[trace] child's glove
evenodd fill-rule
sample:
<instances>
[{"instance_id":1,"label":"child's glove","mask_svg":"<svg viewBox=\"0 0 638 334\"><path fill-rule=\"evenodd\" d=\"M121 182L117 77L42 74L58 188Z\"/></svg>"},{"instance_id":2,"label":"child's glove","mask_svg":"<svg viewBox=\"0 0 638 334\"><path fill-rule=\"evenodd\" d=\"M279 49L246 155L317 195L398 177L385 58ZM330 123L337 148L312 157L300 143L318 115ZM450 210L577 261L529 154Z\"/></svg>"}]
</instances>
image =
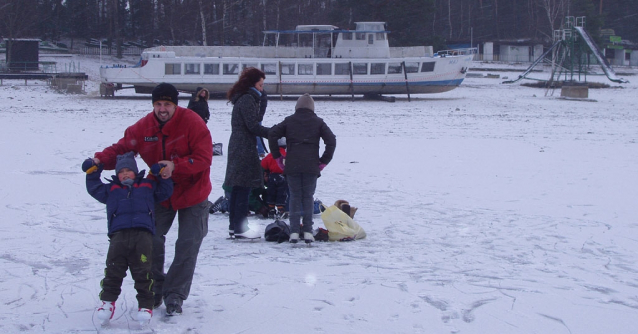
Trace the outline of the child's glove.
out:
<instances>
[{"instance_id":1,"label":"child's glove","mask_svg":"<svg viewBox=\"0 0 638 334\"><path fill-rule=\"evenodd\" d=\"M285 167L285 163L284 158L283 156L278 157L280 158L275 159L275 161L280 169L283 171Z\"/></svg>"},{"instance_id":2,"label":"child's glove","mask_svg":"<svg viewBox=\"0 0 638 334\"><path fill-rule=\"evenodd\" d=\"M319 165L319 171L321 171L325 168L327 164L321 163Z\"/></svg>"},{"instance_id":3,"label":"child's glove","mask_svg":"<svg viewBox=\"0 0 638 334\"><path fill-rule=\"evenodd\" d=\"M153 164L150 168L150 174L157 176L161 176L160 175L162 171L166 166L167 165L163 164L155 163L157 164Z\"/></svg>"},{"instance_id":4,"label":"child's glove","mask_svg":"<svg viewBox=\"0 0 638 334\"><path fill-rule=\"evenodd\" d=\"M89 158L85 160L82 165L82 169L86 174L90 174L98 170L98 166L95 164L93 159Z\"/></svg>"}]
</instances>

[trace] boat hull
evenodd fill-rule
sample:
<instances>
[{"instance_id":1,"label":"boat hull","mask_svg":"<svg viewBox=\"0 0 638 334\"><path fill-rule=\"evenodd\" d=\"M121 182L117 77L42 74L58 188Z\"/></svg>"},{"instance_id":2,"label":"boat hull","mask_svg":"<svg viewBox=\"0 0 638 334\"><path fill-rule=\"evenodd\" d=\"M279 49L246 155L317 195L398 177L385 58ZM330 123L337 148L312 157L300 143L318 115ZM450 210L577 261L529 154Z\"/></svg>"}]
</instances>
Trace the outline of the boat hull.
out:
<instances>
[{"instance_id":1,"label":"boat hull","mask_svg":"<svg viewBox=\"0 0 638 334\"><path fill-rule=\"evenodd\" d=\"M473 54L443 57L428 57L368 59L300 59L246 58L184 57L149 59L145 65L140 67L118 67L100 68L101 82L114 84L118 87L133 86L137 93L149 93L158 83L167 82L172 84L179 90L185 92L195 92L197 87L206 87L213 96L224 95L238 79L239 70L225 72L228 64L241 68L251 66L270 70L266 72L265 88L270 94L297 95L308 93L315 95L373 95L396 94L426 94L447 92L459 86L465 78L465 73L471 62ZM336 63L347 64L385 64L387 71L390 65L403 63L416 65L416 70L409 73L375 74L369 74L370 65L365 70L366 74L335 74ZM317 75L314 70L309 74L281 74L282 63L297 68L303 66L312 70L320 64L330 64L330 73L326 75ZM185 64L203 69L206 64L216 64L220 70L214 74L194 73L187 73ZM167 74L168 64L179 69L179 74ZM430 64L427 72L419 71L424 63Z\"/></svg>"}]
</instances>

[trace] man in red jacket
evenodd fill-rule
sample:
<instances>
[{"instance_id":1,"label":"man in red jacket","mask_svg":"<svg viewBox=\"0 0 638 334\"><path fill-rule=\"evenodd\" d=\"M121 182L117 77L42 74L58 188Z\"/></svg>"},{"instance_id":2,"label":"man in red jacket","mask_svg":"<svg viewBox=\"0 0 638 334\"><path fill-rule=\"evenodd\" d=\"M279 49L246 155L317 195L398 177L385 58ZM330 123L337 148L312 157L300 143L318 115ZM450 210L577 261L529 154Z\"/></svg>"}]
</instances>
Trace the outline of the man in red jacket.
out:
<instances>
[{"instance_id":1,"label":"man in red jacket","mask_svg":"<svg viewBox=\"0 0 638 334\"><path fill-rule=\"evenodd\" d=\"M159 307L164 299L167 315L182 313L182 304L189 294L200 246L208 230L208 196L211 190L210 173L213 151L211 134L201 117L191 110L178 106L178 93L175 87L165 82L156 86L152 93L153 111L126 129L123 138L103 151L95 153L94 160L96 164L102 163L105 169L114 169L117 155L130 151L137 152L149 167L156 163L167 165L160 173L161 178L173 177L174 187L173 195L167 200L155 206L156 233L153 239L153 253L152 262L155 298L155 308ZM167 273L164 273L165 247L165 237L171 227L177 212L179 226L174 259Z\"/></svg>"}]
</instances>

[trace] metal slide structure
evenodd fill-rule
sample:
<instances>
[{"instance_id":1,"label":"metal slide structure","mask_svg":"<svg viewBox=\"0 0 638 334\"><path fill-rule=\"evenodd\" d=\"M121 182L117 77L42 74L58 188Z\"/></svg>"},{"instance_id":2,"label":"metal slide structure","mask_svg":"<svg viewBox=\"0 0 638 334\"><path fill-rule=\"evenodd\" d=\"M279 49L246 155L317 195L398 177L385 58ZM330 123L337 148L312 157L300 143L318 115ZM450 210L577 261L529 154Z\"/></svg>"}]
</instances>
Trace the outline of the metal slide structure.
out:
<instances>
[{"instance_id":1,"label":"metal slide structure","mask_svg":"<svg viewBox=\"0 0 638 334\"><path fill-rule=\"evenodd\" d=\"M621 78L617 78L615 73L606 59L600 50L595 44L589 35L582 26L575 26L574 28L576 32L580 35L589 47L590 50L592 51L601 67L608 78L610 80L617 83L624 83L629 82Z\"/></svg>"},{"instance_id":2,"label":"metal slide structure","mask_svg":"<svg viewBox=\"0 0 638 334\"><path fill-rule=\"evenodd\" d=\"M559 46L562 42L563 41L557 41L547 50L538 58L520 75L519 75L517 79L502 82L502 83L507 84L509 84L517 82L527 77L526 76L534 69L534 67L547 58L548 55Z\"/></svg>"},{"instance_id":3,"label":"metal slide structure","mask_svg":"<svg viewBox=\"0 0 638 334\"><path fill-rule=\"evenodd\" d=\"M509 84L517 82L523 79L529 79L543 81L545 80L528 77L528 75L539 63L546 62L552 64L552 73L549 82L555 81L559 81L561 76L565 75L565 80L574 81L575 75L579 80L582 74L586 78L588 64L589 54L593 54L607 77L610 81L618 83L626 83L629 81L617 77L614 71L600 50L589 35L584 28L585 17L567 17L564 29L554 31L554 44L529 66L517 79L503 82L505 84Z\"/></svg>"}]
</instances>

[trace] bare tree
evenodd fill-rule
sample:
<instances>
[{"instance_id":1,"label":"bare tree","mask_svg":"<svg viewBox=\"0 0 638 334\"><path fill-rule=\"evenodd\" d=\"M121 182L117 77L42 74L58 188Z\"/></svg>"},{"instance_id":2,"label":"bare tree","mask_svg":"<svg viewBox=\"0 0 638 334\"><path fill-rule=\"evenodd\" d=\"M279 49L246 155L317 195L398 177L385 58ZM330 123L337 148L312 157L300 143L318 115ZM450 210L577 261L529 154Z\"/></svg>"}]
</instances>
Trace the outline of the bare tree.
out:
<instances>
[{"instance_id":1,"label":"bare tree","mask_svg":"<svg viewBox=\"0 0 638 334\"><path fill-rule=\"evenodd\" d=\"M277 1L276 6L276 10L275 29L279 30L280 25L281 11L280 13L281 4L281 0L275 0Z\"/></svg>"},{"instance_id":2,"label":"bare tree","mask_svg":"<svg viewBox=\"0 0 638 334\"><path fill-rule=\"evenodd\" d=\"M452 0L447 0L447 17L448 23L450 27L450 39L452 39Z\"/></svg>"},{"instance_id":3,"label":"bare tree","mask_svg":"<svg viewBox=\"0 0 638 334\"><path fill-rule=\"evenodd\" d=\"M494 0L494 15L495 21L496 37L499 38L500 38L499 20L498 5L498 0Z\"/></svg>"},{"instance_id":4,"label":"bare tree","mask_svg":"<svg viewBox=\"0 0 638 334\"><path fill-rule=\"evenodd\" d=\"M267 0L263 0L261 1L263 10L262 26L262 30L267 30L267 14L266 16L267 10Z\"/></svg>"},{"instance_id":5,"label":"bare tree","mask_svg":"<svg viewBox=\"0 0 638 334\"><path fill-rule=\"evenodd\" d=\"M229 20L230 8L230 0L222 0L222 19L221 40L221 45L226 45L227 31L227 27L229 27L228 20Z\"/></svg>"},{"instance_id":6,"label":"bare tree","mask_svg":"<svg viewBox=\"0 0 638 334\"><path fill-rule=\"evenodd\" d=\"M8 38L16 38L25 37L31 30L34 25L33 15L35 15L36 2L32 0L0 0L0 36L4 36Z\"/></svg>"},{"instance_id":7,"label":"bare tree","mask_svg":"<svg viewBox=\"0 0 638 334\"><path fill-rule=\"evenodd\" d=\"M12 40L16 38L27 37L34 37L29 35L34 24L33 18L35 6L35 1L29 0L0 0L0 36L3 36L7 38L7 50L11 49ZM6 63L11 63L11 55L8 51L6 54Z\"/></svg>"},{"instance_id":8,"label":"bare tree","mask_svg":"<svg viewBox=\"0 0 638 334\"><path fill-rule=\"evenodd\" d=\"M206 24L206 20L205 18L203 5L202 0L198 0L199 6L200 15L201 19L202 33L202 42L205 47L207 44Z\"/></svg>"},{"instance_id":9,"label":"bare tree","mask_svg":"<svg viewBox=\"0 0 638 334\"><path fill-rule=\"evenodd\" d=\"M121 29L119 19L119 0L111 0L110 3L111 4L109 14L110 18L109 23L110 21L110 27L109 36L112 41L115 41L116 47L116 57L122 59L122 42Z\"/></svg>"},{"instance_id":10,"label":"bare tree","mask_svg":"<svg viewBox=\"0 0 638 334\"><path fill-rule=\"evenodd\" d=\"M550 31L548 35L551 37L554 31L562 20L562 17L565 15L568 2L568 0L537 0L538 4L542 9L546 15L548 20Z\"/></svg>"}]
</instances>

